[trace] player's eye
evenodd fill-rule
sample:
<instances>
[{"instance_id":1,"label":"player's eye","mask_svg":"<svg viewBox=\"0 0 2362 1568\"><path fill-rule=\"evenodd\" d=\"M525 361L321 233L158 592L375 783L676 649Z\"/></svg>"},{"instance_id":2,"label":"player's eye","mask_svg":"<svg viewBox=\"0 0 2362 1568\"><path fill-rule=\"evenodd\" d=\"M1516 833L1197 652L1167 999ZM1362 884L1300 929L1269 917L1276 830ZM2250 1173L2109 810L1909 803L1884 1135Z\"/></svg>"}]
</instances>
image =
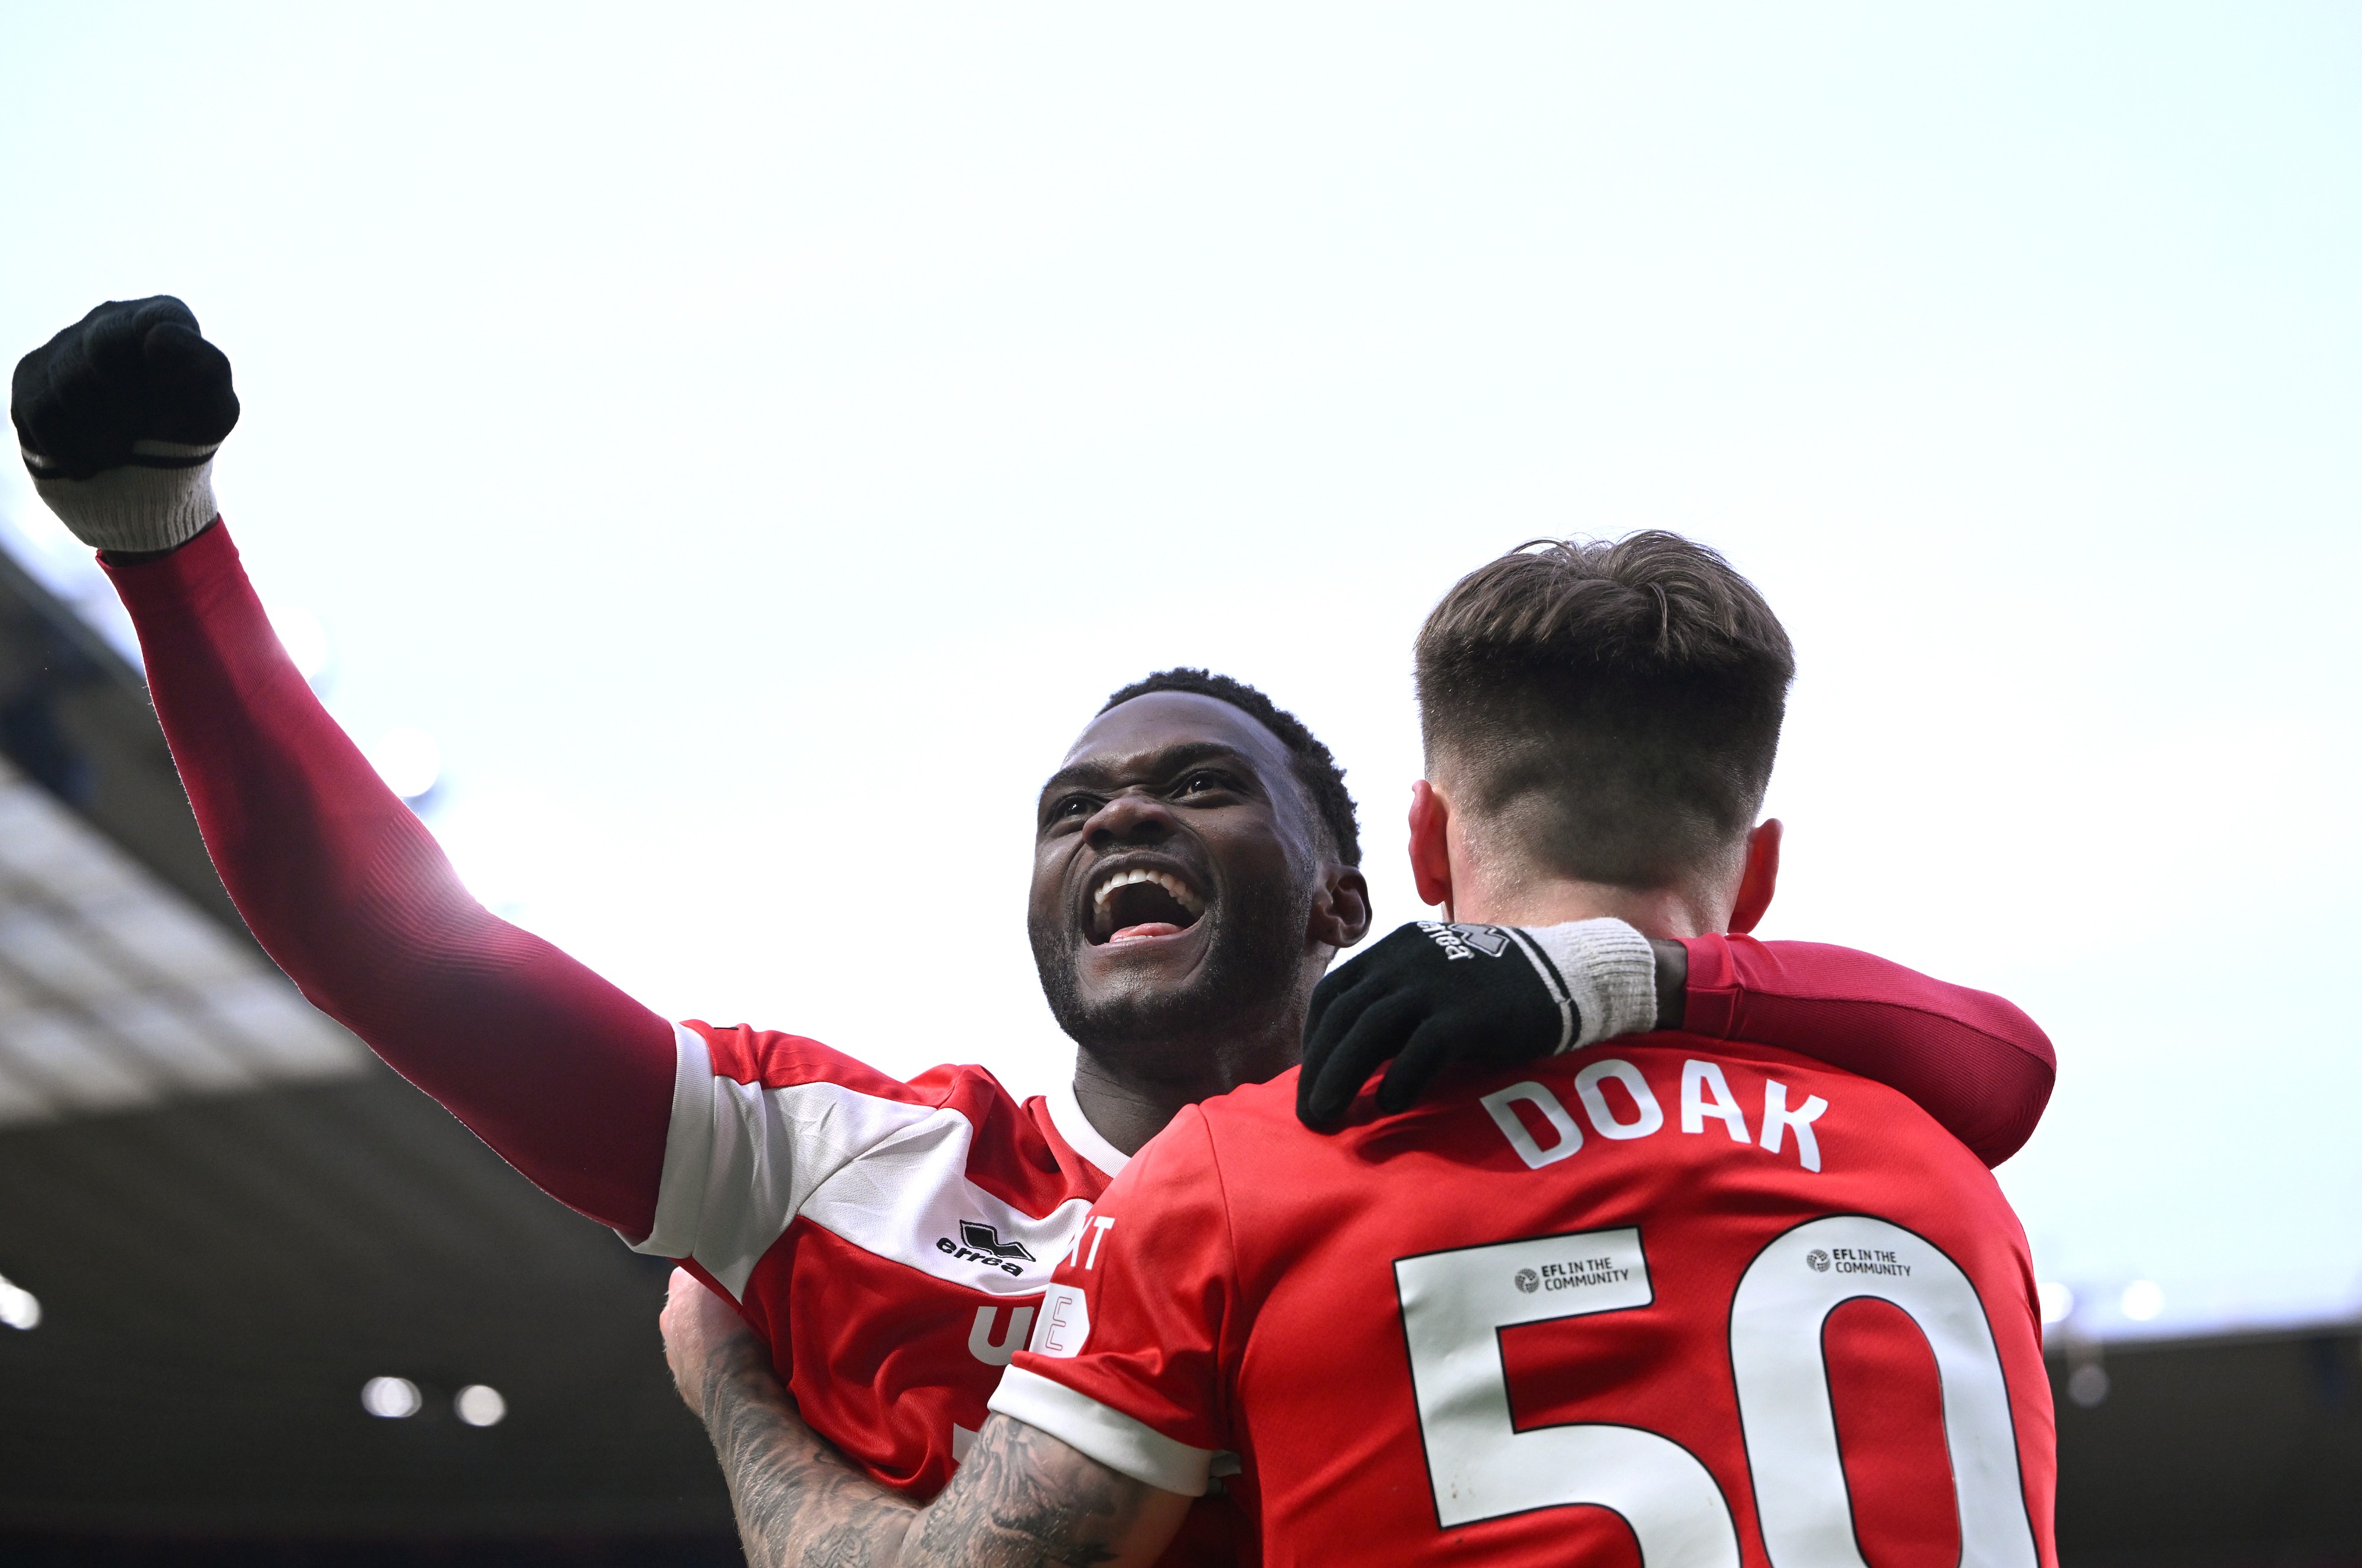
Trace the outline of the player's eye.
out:
<instances>
[{"instance_id":1,"label":"player's eye","mask_svg":"<svg viewBox=\"0 0 2362 1568\"><path fill-rule=\"evenodd\" d=\"M1088 815L1095 804L1091 798L1083 796L1068 796L1053 805L1049 819L1054 823L1077 821Z\"/></svg>"},{"instance_id":2,"label":"player's eye","mask_svg":"<svg viewBox=\"0 0 2362 1568\"><path fill-rule=\"evenodd\" d=\"M1177 793L1183 798L1210 792L1225 791L1233 788L1230 779L1221 774L1209 771L1199 771L1188 775L1183 781Z\"/></svg>"}]
</instances>

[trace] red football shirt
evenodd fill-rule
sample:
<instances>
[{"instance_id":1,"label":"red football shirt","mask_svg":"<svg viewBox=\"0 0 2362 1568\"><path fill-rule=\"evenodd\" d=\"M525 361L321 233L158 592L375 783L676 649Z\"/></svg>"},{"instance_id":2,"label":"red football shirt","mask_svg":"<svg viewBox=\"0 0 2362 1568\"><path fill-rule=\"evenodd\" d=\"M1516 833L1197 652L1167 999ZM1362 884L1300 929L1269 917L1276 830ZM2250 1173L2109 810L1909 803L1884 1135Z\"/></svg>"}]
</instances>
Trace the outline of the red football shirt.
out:
<instances>
[{"instance_id":1,"label":"red football shirt","mask_svg":"<svg viewBox=\"0 0 2362 1568\"><path fill-rule=\"evenodd\" d=\"M1296 1123L1292 1076L1187 1110L1111 1186L1062 1261L1033 1331L991 1403L1140 1479L1193 1495L1225 1452L1243 1466L1231 1489L1259 1518L1269 1563L1614 1562L1654 1568L2054 1568L2055 1433L2024 1232L1986 1170L1905 1098L1786 1053L1669 1032L1469 1082L1396 1118L1363 1115L1338 1136L1315 1136Z\"/></svg>"}]
</instances>

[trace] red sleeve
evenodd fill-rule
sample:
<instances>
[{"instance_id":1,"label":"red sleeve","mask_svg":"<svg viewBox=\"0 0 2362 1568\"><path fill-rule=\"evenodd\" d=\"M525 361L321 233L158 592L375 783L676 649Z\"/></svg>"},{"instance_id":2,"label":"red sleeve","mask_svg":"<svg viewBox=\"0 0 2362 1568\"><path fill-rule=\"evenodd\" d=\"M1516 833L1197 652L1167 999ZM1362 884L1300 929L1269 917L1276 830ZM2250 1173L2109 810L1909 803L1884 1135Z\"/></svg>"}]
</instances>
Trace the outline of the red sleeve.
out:
<instances>
[{"instance_id":1,"label":"red sleeve","mask_svg":"<svg viewBox=\"0 0 2362 1568\"><path fill-rule=\"evenodd\" d=\"M255 937L314 1004L347 1026L552 1197L635 1238L653 1226L677 1063L671 1025L550 944L492 916L467 893L434 839L327 714L280 646L222 523L153 560L105 563L138 631L153 701L216 868Z\"/></svg>"},{"instance_id":2,"label":"red sleeve","mask_svg":"<svg viewBox=\"0 0 2362 1568\"><path fill-rule=\"evenodd\" d=\"M1801 942L1760 942L1747 936L1713 934L1683 940L1690 956L1683 1030L1718 1039L1741 1040L1791 1050L1886 1085L1910 1097L1990 1166L2017 1153L2038 1125L2055 1080L2056 1059L2047 1037L2022 1010L1997 996L1940 982L1895 964L1851 949Z\"/></svg>"},{"instance_id":3,"label":"red sleeve","mask_svg":"<svg viewBox=\"0 0 2362 1568\"><path fill-rule=\"evenodd\" d=\"M1224 1367L1236 1365L1242 1347L1225 1337L1242 1331L1228 1210L1205 1117L1192 1105L1128 1164L1083 1224L1045 1295L1028 1347L1015 1356L989 1407L1049 1432L1108 1466L1168 1491L1203 1495L1214 1454L1236 1447Z\"/></svg>"}]
</instances>

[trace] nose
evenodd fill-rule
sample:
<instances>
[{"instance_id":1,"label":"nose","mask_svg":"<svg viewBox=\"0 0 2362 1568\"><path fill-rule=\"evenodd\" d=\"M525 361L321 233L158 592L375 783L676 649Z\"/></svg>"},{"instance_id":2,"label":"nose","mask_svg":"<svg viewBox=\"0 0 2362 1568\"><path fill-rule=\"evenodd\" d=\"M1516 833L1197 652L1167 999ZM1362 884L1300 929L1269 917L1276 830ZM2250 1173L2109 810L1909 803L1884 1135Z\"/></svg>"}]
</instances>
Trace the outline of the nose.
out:
<instances>
[{"instance_id":1,"label":"nose","mask_svg":"<svg viewBox=\"0 0 2362 1568\"><path fill-rule=\"evenodd\" d=\"M1173 836L1177 825L1167 803L1153 794L1129 790L1111 798L1096 812L1086 824L1085 842L1095 850L1159 844Z\"/></svg>"}]
</instances>

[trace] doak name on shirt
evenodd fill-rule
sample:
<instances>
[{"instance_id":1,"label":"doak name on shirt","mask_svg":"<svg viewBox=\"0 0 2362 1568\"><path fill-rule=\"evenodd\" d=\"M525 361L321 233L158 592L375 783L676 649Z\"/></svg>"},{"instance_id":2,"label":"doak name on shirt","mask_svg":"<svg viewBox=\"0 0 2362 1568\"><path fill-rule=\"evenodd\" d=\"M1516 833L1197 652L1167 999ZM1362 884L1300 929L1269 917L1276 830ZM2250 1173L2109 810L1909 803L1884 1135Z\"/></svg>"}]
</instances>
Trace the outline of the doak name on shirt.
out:
<instances>
[{"instance_id":1,"label":"doak name on shirt","mask_svg":"<svg viewBox=\"0 0 2362 1568\"><path fill-rule=\"evenodd\" d=\"M1653 1088L1636 1065L1618 1057L1592 1061L1573 1075L1573 1087L1583 1121L1552 1089L1537 1081L1520 1081L1482 1097L1481 1102L1508 1143L1529 1168L1539 1169L1577 1154L1584 1145L1585 1131L1607 1141L1627 1141L1654 1136L1666 1126L1666 1115ZM1681 1133L1701 1135L1709 1121L1719 1123L1731 1142L1777 1155L1792 1145L1802 1169L1818 1173L1822 1160L1814 1125L1830 1107L1822 1097L1808 1095L1800 1105L1790 1107L1788 1086L1766 1077L1761 1110L1754 1132L1719 1064L1692 1057L1682 1064L1679 1098ZM1630 1113L1620 1112L1604 1090L1611 1081L1622 1089Z\"/></svg>"}]
</instances>

